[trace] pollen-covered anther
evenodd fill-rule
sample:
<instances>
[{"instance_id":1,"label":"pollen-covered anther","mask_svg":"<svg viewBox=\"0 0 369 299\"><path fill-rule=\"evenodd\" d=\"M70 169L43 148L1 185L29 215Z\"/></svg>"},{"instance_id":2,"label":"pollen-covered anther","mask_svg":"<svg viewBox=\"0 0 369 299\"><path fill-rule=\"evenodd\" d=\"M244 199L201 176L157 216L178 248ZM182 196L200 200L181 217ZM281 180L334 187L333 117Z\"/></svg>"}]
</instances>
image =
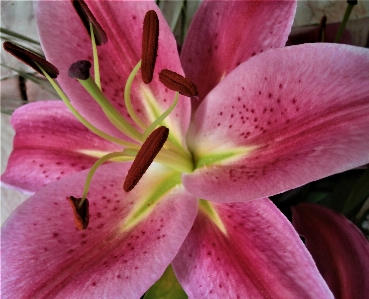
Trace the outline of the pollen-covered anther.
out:
<instances>
[{"instance_id":1,"label":"pollen-covered anther","mask_svg":"<svg viewBox=\"0 0 369 299\"><path fill-rule=\"evenodd\" d=\"M59 70L53 65L44 58L30 50L8 41L3 43L3 48L8 52L29 66L42 75L44 75L36 63L38 63L51 78L56 78L59 74Z\"/></svg>"},{"instance_id":2,"label":"pollen-covered anther","mask_svg":"<svg viewBox=\"0 0 369 299\"><path fill-rule=\"evenodd\" d=\"M96 45L99 46L103 44L107 43L108 39L106 34L105 32L92 13L85 2L82 0L72 0L72 3L83 24L87 31L90 36L90 23L92 24Z\"/></svg>"},{"instance_id":3,"label":"pollen-covered anther","mask_svg":"<svg viewBox=\"0 0 369 299\"><path fill-rule=\"evenodd\" d=\"M84 200L81 206L80 205L82 199L80 198L76 198L72 196L66 198L69 202L72 208L76 227L80 230L84 230L87 229L89 222L89 203L87 198Z\"/></svg>"},{"instance_id":4,"label":"pollen-covered anther","mask_svg":"<svg viewBox=\"0 0 369 299\"><path fill-rule=\"evenodd\" d=\"M157 14L154 10L151 10L146 13L144 20L143 26L142 47L142 65L141 67L142 79L145 84L149 84L153 78L154 69L156 61L158 47L159 27L159 22Z\"/></svg>"},{"instance_id":5,"label":"pollen-covered anther","mask_svg":"<svg viewBox=\"0 0 369 299\"><path fill-rule=\"evenodd\" d=\"M89 61L85 60L81 60L76 62L71 65L68 71L68 76L72 78L75 78L81 80L87 80L90 76L90 72L91 64Z\"/></svg>"},{"instance_id":6,"label":"pollen-covered anther","mask_svg":"<svg viewBox=\"0 0 369 299\"><path fill-rule=\"evenodd\" d=\"M169 129L164 126L161 126L153 131L148 137L143 144L136 156L129 170L123 186L124 191L127 192L131 191L137 184L151 164L156 156L159 152L163 146L167 139L169 134Z\"/></svg>"},{"instance_id":7,"label":"pollen-covered anther","mask_svg":"<svg viewBox=\"0 0 369 299\"><path fill-rule=\"evenodd\" d=\"M172 71L165 69L161 71L159 75L159 79L162 84L168 88L172 90L177 91L181 94L190 97L196 96L198 95L198 91L194 83L190 80Z\"/></svg>"}]
</instances>

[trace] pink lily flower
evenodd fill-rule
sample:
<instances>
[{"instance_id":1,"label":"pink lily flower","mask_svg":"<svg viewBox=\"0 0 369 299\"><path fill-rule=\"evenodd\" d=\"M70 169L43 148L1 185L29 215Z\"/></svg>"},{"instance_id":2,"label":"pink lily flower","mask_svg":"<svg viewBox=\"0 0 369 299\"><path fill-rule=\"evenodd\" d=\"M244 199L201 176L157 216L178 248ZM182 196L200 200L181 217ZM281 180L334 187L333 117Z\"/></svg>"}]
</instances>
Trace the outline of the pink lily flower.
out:
<instances>
[{"instance_id":1,"label":"pink lily flower","mask_svg":"<svg viewBox=\"0 0 369 299\"><path fill-rule=\"evenodd\" d=\"M293 225L300 234L305 237L306 245L316 262L320 272L332 291L336 299L354 299L367 298L369 293L369 245L368 241L355 225L349 221L343 216L329 209L316 205L304 203L293 208Z\"/></svg>"},{"instance_id":2,"label":"pink lily flower","mask_svg":"<svg viewBox=\"0 0 369 299\"><path fill-rule=\"evenodd\" d=\"M47 60L59 68L58 82L80 114L104 135L96 136L77 121L62 102L54 101L39 102L22 107L13 114L12 123L17 133L8 167L1 179L3 183L21 190L36 193L15 211L2 228L2 295L7 298L139 298L162 274L171 262L176 276L190 298L334 298L292 225L266 197L369 162L367 133L369 129L369 55L368 50L344 45L319 44L283 48L290 30L296 5L294 1L267 1L203 2L192 24L179 59L173 35L153 2L110 1L88 2L88 6L107 34L109 42L99 47L102 90L115 109L140 133L171 105L175 94L158 81L159 70L168 69L184 75L197 85L200 99L191 104L188 98L180 96L177 106L163 122L170 132L167 143L134 189L127 194L121 189L132 162L113 161L98 168L89 188L90 223L86 231L76 231L66 197L82 195L89 168L105 153L122 151L127 142L140 145L112 124L99 106L76 80L66 76L71 64L82 59L92 60L90 38L69 1L48 2L40 1L35 6L40 36ZM142 20L148 10L156 10L160 23L159 46L153 81L146 86L138 74L130 90L133 107L141 122L135 122L129 117L123 100L125 82L141 57Z\"/></svg>"}]
</instances>

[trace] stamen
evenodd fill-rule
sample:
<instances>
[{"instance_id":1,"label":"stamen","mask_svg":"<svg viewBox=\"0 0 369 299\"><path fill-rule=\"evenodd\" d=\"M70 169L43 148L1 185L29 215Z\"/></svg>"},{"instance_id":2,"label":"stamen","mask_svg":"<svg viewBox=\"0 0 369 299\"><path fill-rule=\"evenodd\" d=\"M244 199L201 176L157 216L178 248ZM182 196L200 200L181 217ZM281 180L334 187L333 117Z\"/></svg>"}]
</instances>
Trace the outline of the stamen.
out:
<instances>
[{"instance_id":1,"label":"stamen","mask_svg":"<svg viewBox=\"0 0 369 299\"><path fill-rule=\"evenodd\" d=\"M83 230L87 229L89 221L89 203L87 199L84 200L82 205L80 205L82 199L80 198L76 198L72 196L71 196L67 198L72 208L74 216L75 224L78 230Z\"/></svg>"},{"instance_id":2,"label":"stamen","mask_svg":"<svg viewBox=\"0 0 369 299\"><path fill-rule=\"evenodd\" d=\"M143 130L146 126L143 122L135 112L132 106L131 98L130 93L133 81L139 70L141 66L142 62L142 60L140 60L132 71L128 78L125 86L124 95L124 99L126 108L128 113L134 122Z\"/></svg>"},{"instance_id":3,"label":"stamen","mask_svg":"<svg viewBox=\"0 0 369 299\"><path fill-rule=\"evenodd\" d=\"M95 37L93 29L93 25L94 24L90 23L90 34L92 45L93 58L94 66L94 71L95 81L99 88L101 89L100 71L98 57L97 47L95 39Z\"/></svg>"},{"instance_id":4,"label":"stamen","mask_svg":"<svg viewBox=\"0 0 369 299\"><path fill-rule=\"evenodd\" d=\"M181 94L190 97L197 96L198 92L196 87L193 82L186 78L172 71L165 69L161 71L159 75L159 79L162 84L168 88L172 90L177 91Z\"/></svg>"},{"instance_id":5,"label":"stamen","mask_svg":"<svg viewBox=\"0 0 369 299\"><path fill-rule=\"evenodd\" d=\"M44 75L43 73L36 63L37 62L45 71L51 78L56 78L59 74L59 70L53 65L44 58L27 49L8 41L3 43L3 48L8 52L23 62L31 67L36 71L42 75Z\"/></svg>"},{"instance_id":6,"label":"stamen","mask_svg":"<svg viewBox=\"0 0 369 299\"><path fill-rule=\"evenodd\" d=\"M84 202L87 196L92 179L94 174L100 165L112 159L122 157L127 157L126 161L132 160L132 158L127 156L124 152L113 152L108 154L107 154L97 160L94 164L90 169L87 175L84 187L83 195L82 196L80 204L79 202L80 207Z\"/></svg>"},{"instance_id":7,"label":"stamen","mask_svg":"<svg viewBox=\"0 0 369 299\"><path fill-rule=\"evenodd\" d=\"M156 12L153 10L151 10L146 13L144 20L143 28L142 47L142 66L141 71L142 75L142 79L145 84L149 84L152 81L157 54L158 47L159 27L159 21Z\"/></svg>"},{"instance_id":8,"label":"stamen","mask_svg":"<svg viewBox=\"0 0 369 299\"><path fill-rule=\"evenodd\" d=\"M72 0L72 3L76 11L80 18L88 33L90 36L90 23L91 23L93 27L93 31L96 43L99 46L106 43L108 40L107 36L105 32L95 18L84 1L82 0Z\"/></svg>"},{"instance_id":9,"label":"stamen","mask_svg":"<svg viewBox=\"0 0 369 299\"><path fill-rule=\"evenodd\" d=\"M78 79L82 80L86 80L90 77L90 73L89 71L91 67L91 63L88 61L84 60L80 60L72 64L68 71L68 75L69 77Z\"/></svg>"},{"instance_id":10,"label":"stamen","mask_svg":"<svg viewBox=\"0 0 369 299\"><path fill-rule=\"evenodd\" d=\"M169 129L163 126L161 126L152 132L143 144L131 166L126 177L123 188L125 192L131 191L137 184L151 164L156 156L159 152L163 146L167 139L169 134Z\"/></svg>"}]
</instances>

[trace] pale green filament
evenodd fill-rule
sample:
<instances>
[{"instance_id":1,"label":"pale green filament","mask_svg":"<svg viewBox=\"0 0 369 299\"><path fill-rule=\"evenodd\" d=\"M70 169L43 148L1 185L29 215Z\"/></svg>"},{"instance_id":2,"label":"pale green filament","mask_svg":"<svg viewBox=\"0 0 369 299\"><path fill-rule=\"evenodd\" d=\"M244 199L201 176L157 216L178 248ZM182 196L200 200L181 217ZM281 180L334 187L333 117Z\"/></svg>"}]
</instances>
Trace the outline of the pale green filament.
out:
<instances>
[{"instance_id":1,"label":"pale green filament","mask_svg":"<svg viewBox=\"0 0 369 299\"><path fill-rule=\"evenodd\" d=\"M58 94L64 103L74 116L86 127L92 132L101 137L116 144L121 145L125 147L137 148L140 147L136 144L125 141L112 136L107 134L100 130L95 127L84 118L80 114L72 105L67 97L60 88L55 82L45 71L37 62L35 62L45 76Z\"/></svg>"},{"instance_id":2,"label":"pale green filament","mask_svg":"<svg viewBox=\"0 0 369 299\"><path fill-rule=\"evenodd\" d=\"M128 157L135 157L137 154L139 150L137 149L129 148L125 148L123 151L124 154Z\"/></svg>"},{"instance_id":3,"label":"pale green filament","mask_svg":"<svg viewBox=\"0 0 369 299\"><path fill-rule=\"evenodd\" d=\"M132 71L126 82L124 94L124 98L127 111L134 122L138 125L139 125L143 130L146 126L138 116L133 109L130 96L130 92L133 81L139 70L140 69L142 60L140 60Z\"/></svg>"},{"instance_id":4,"label":"pale green filament","mask_svg":"<svg viewBox=\"0 0 369 299\"><path fill-rule=\"evenodd\" d=\"M90 30L92 45L93 56L94 66L94 73L95 81L100 90L101 90L100 74L99 67L98 55L97 48L95 40L95 34L94 36L93 26L91 22L90 23Z\"/></svg>"},{"instance_id":5,"label":"pale green filament","mask_svg":"<svg viewBox=\"0 0 369 299\"><path fill-rule=\"evenodd\" d=\"M176 92L175 98L171 106L160 116L146 129L143 135L143 138L146 139L151 133L155 128L158 125L173 111L176 106L178 102L179 94L180 93Z\"/></svg>"},{"instance_id":6,"label":"pale green filament","mask_svg":"<svg viewBox=\"0 0 369 299\"><path fill-rule=\"evenodd\" d=\"M94 164L89 171L87 176L86 178L83 195L79 205L80 207L82 206L85 199L86 199L91 182L93 176L98 167L105 162L106 162L111 159L119 157L123 157L125 156L124 152L112 152L114 153L110 153L102 157L97 161ZM131 157L127 157L127 161L132 159Z\"/></svg>"},{"instance_id":7,"label":"pale green filament","mask_svg":"<svg viewBox=\"0 0 369 299\"><path fill-rule=\"evenodd\" d=\"M105 96L99 88L91 77L87 78L89 79L83 80L77 79L81 84L96 101L101 107L108 118L112 123L115 126L120 130L126 135L137 141L142 142L142 135L123 118L123 117L106 98Z\"/></svg>"}]
</instances>

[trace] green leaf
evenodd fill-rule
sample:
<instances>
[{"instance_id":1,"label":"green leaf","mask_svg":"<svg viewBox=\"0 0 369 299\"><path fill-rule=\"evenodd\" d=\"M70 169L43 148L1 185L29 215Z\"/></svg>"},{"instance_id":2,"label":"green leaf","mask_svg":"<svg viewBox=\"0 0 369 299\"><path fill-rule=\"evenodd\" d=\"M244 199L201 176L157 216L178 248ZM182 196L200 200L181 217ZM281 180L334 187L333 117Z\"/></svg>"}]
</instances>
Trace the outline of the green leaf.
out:
<instances>
[{"instance_id":1,"label":"green leaf","mask_svg":"<svg viewBox=\"0 0 369 299\"><path fill-rule=\"evenodd\" d=\"M362 204L369 195L369 168L366 169L366 170L361 176L355 185L350 194L342 210L345 215L349 214L353 211L356 210L361 207Z\"/></svg>"},{"instance_id":2,"label":"green leaf","mask_svg":"<svg viewBox=\"0 0 369 299\"><path fill-rule=\"evenodd\" d=\"M173 269L170 264L165 271L162 276L145 294L144 299L187 299L188 297L182 288L177 279L174 273Z\"/></svg>"},{"instance_id":3,"label":"green leaf","mask_svg":"<svg viewBox=\"0 0 369 299\"><path fill-rule=\"evenodd\" d=\"M160 9L168 23L172 31L174 31L179 21L180 15L184 5L184 0L177 0L175 1L159 1L158 5Z\"/></svg>"},{"instance_id":4,"label":"green leaf","mask_svg":"<svg viewBox=\"0 0 369 299\"><path fill-rule=\"evenodd\" d=\"M2 37L2 39L12 40L12 38L15 39L19 39L19 40L35 44L35 45L40 46L40 43L37 41L28 37L18 33L2 27L0 27L0 33L2 33L11 37L11 38Z\"/></svg>"},{"instance_id":5,"label":"green leaf","mask_svg":"<svg viewBox=\"0 0 369 299\"><path fill-rule=\"evenodd\" d=\"M355 223L357 226L362 232L369 242L369 209L367 209L361 216L360 218L355 220Z\"/></svg>"}]
</instances>

